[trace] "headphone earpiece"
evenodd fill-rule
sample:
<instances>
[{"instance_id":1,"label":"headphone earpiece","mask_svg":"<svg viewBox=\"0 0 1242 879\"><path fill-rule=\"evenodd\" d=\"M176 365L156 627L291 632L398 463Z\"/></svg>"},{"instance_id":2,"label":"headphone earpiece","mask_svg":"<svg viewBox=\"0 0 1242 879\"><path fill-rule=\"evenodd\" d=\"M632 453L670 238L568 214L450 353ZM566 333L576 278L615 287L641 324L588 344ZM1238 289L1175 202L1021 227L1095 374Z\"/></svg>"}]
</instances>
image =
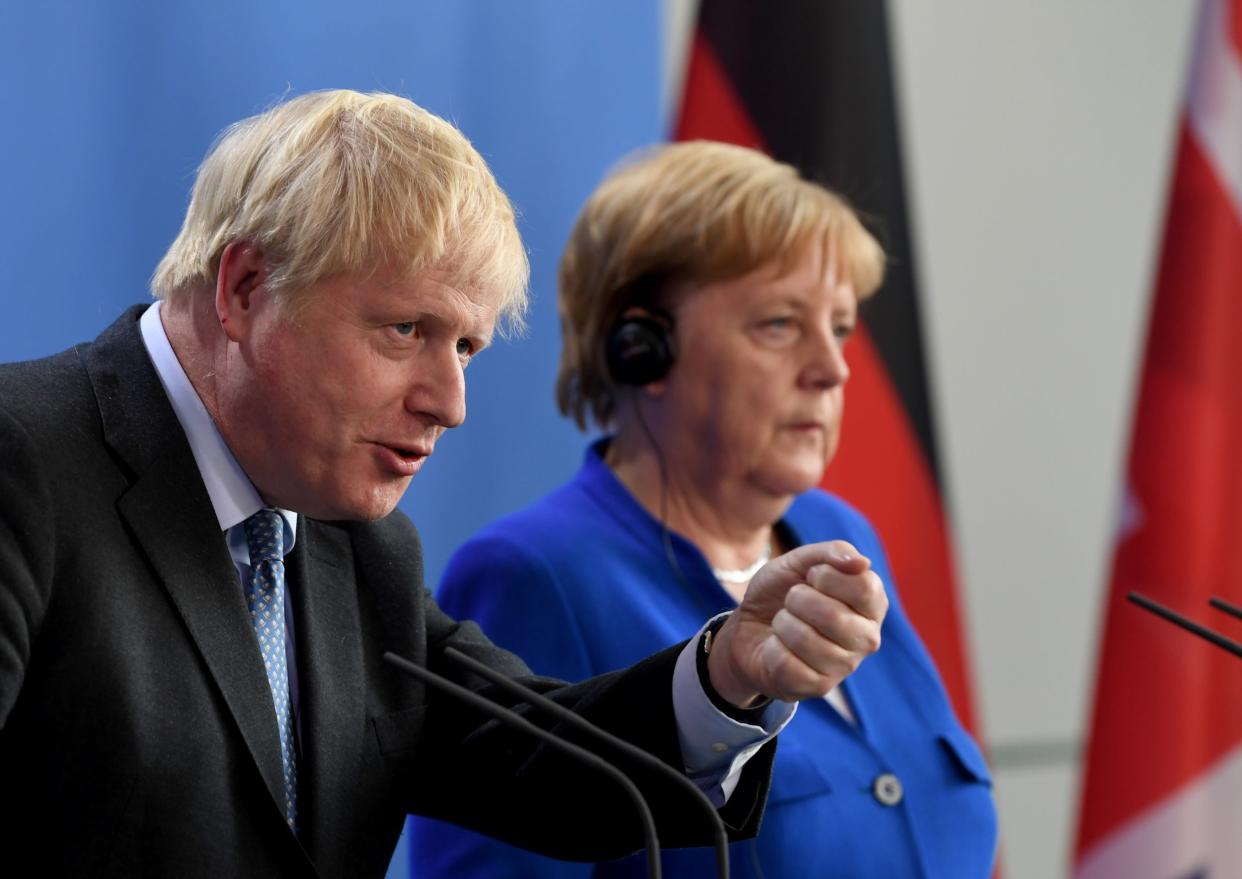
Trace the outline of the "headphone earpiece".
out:
<instances>
[{"instance_id":1,"label":"headphone earpiece","mask_svg":"<svg viewBox=\"0 0 1242 879\"><path fill-rule=\"evenodd\" d=\"M671 318L661 314L647 312L622 318L614 327L607 339L606 352L609 373L618 384L641 387L665 378L676 360L676 350L671 331L672 325Z\"/></svg>"}]
</instances>

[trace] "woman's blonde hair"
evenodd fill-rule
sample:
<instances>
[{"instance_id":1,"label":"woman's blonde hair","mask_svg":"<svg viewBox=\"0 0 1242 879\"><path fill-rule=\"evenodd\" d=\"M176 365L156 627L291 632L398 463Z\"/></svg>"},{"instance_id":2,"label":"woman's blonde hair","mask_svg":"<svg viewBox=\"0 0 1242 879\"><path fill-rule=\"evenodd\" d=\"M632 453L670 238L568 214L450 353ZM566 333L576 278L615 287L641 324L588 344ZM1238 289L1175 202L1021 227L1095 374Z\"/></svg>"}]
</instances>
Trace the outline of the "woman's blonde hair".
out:
<instances>
[{"instance_id":1,"label":"woman's blonde hair","mask_svg":"<svg viewBox=\"0 0 1242 879\"><path fill-rule=\"evenodd\" d=\"M527 302L528 261L515 224L514 210L480 155L457 128L404 98L389 94L335 90L306 93L231 126L221 134L200 167L182 229L153 273L151 288L157 298L178 298L204 282L214 284L222 252L230 242L244 238L260 246L268 263L267 287L296 314L301 292L317 282L337 275L395 272L407 278L433 268L497 294L504 324L519 327Z\"/></svg>"},{"instance_id":2,"label":"woman's blonde hair","mask_svg":"<svg viewBox=\"0 0 1242 879\"><path fill-rule=\"evenodd\" d=\"M800 178L795 169L750 149L706 140L664 145L637 155L604 180L587 201L572 230L560 264L558 298L563 344L556 389L557 407L585 430L589 414L602 427L610 426L617 407L617 389L606 364L606 340L617 322L630 307L666 309L668 290L739 277L777 260L784 270L791 269L809 245L819 241L837 265L849 275L859 301L873 294L882 281L885 261L882 248L843 199L822 186Z\"/></svg>"}]
</instances>

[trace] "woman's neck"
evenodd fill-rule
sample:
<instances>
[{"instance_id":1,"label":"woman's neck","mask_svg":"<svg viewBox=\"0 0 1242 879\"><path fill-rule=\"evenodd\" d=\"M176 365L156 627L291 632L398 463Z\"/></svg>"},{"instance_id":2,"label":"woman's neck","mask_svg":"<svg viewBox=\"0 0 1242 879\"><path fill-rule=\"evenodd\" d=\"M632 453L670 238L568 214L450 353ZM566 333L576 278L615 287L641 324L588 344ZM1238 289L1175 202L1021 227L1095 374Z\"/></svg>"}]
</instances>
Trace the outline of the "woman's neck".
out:
<instances>
[{"instance_id":1,"label":"woman's neck","mask_svg":"<svg viewBox=\"0 0 1242 879\"><path fill-rule=\"evenodd\" d=\"M673 444L662 444L659 453L645 434L618 434L608 446L604 460L621 482L650 514L693 543L704 554L712 568L730 571L746 569L767 552L778 553L782 547L774 546L773 528L792 498L772 496L729 474L710 472L710 468L681 455Z\"/></svg>"}]
</instances>

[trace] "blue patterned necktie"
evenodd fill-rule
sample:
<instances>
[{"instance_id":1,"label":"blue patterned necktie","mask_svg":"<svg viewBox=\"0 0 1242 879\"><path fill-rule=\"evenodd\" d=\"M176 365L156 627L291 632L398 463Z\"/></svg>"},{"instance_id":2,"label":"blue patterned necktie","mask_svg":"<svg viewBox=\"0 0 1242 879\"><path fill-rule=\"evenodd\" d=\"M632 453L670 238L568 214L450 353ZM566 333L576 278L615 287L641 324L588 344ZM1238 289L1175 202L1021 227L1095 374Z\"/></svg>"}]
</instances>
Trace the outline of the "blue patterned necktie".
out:
<instances>
[{"instance_id":1,"label":"blue patterned necktie","mask_svg":"<svg viewBox=\"0 0 1242 879\"><path fill-rule=\"evenodd\" d=\"M287 823L296 833L297 797L297 773L292 711L290 703L284 616L285 572L283 557L284 524L280 514L274 509L261 509L244 521L251 563L251 577L246 589L248 608L257 637L273 699L279 732Z\"/></svg>"}]
</instances>

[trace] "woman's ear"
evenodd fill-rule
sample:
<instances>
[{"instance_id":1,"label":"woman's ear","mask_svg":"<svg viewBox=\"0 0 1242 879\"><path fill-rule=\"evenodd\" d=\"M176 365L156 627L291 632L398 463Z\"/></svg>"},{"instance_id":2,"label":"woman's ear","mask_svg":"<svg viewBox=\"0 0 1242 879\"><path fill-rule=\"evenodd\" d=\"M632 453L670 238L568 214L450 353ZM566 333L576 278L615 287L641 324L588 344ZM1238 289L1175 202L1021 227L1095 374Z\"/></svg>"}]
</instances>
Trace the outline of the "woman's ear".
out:
<instances>
[{"instance_id":1,"label":"woman's ear","mask_svg":"<svg viewBox=\"0 0 1242 879\"><path fill-rule=\"evenodd\" d=\"M624 311L610 332L606 344L607 360L611 376L619 385L642 389L655 396L663 395L666 377L676 361L676 349L671 318L661 310L632 306Z\"/></svg>"}]
</instances>

